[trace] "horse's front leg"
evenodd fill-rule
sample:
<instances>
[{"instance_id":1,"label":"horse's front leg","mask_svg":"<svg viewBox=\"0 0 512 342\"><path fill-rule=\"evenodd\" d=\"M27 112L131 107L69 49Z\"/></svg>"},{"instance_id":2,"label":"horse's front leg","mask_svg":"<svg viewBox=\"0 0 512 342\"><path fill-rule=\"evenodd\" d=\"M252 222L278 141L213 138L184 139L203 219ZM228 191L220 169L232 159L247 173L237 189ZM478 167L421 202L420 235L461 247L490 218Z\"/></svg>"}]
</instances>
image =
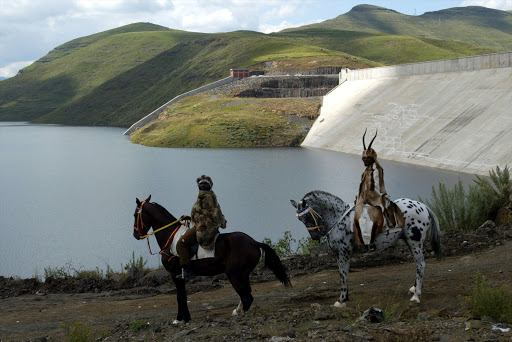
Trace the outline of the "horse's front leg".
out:
<instances>
[{"instance_id":1,"label":"horse's front leg","mask_svg":"<svg viewBox=\"0 0 512 342\"><path fill-rule=\"evenodd\" d=\"M172 276L173 281L175 284L177 292L177 297L178 311L176 320L172 323L175 325L178 325L189 322L191 318L187 302L187 297L185 285L185 280L177 278L175 277L178 275L173 273Z\"/></svg>"}]
</instances>

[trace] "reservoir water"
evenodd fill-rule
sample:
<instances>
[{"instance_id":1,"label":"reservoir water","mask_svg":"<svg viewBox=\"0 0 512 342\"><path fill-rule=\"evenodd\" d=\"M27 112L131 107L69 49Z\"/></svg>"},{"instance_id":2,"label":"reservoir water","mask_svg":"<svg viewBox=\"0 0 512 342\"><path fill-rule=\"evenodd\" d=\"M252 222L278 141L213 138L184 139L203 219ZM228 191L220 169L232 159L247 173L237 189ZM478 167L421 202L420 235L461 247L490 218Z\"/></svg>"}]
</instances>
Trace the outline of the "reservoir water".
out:
<instances>
[{"instance_id":1,"label":"reservoir water","mask_svg":"<svg viewBox=\"0 0 512 342\"><path fill-rule=\"evenodd\" d=\"M120 128L58 126L0 122L0 234L0 275L25 277L44 276L44 268L60 268L66 265L77 270L106 269L107 265L118 272L132 257L132 253L147 260L149 267L159 267L159 256L150 256L146 242L135 240L132 235L135 198L143 200L151 194L152 200L161 204L177 217L189 213L197 195L196 178L204 173L214 180L213 188L229 225L223 232L242 231L261 241L264 237L276 242L288 230L297 240L308 235L304 227L296 218L290 199L300 200L309 190L324 190L335 194L347 201L354 201L363 167L359 156L315 149L296 148L226 149L186 149L152 148L132 144ZM380 160L384 169L387 189L392 197L430 198L433 186L441 182L451 186L461 178L466 185L475 177L470 175L385 161ZM156 241L151 237L152 249L157 250ZM378 152L378 140L374 145Z\"/></svg>"}]
</instances>

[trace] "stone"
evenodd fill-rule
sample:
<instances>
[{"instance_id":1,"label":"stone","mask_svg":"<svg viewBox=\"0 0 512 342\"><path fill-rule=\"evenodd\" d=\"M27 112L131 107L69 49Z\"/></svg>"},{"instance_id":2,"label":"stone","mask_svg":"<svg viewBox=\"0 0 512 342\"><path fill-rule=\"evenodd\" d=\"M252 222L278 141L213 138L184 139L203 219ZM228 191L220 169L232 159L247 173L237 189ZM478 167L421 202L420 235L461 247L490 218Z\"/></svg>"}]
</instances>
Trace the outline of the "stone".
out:
<instances>
[{"instance_id":1,"label":"stone","mask_svg":"<svg viewBox=\"0 0 512 342\"><path fill-rule=\"evenodd\" d=\"M385 317L384 312L380 309L375 307L371 307L365 311L361 317L361 318L373 323L380 323L384 321Z\"/></svg>"}]
</instances>

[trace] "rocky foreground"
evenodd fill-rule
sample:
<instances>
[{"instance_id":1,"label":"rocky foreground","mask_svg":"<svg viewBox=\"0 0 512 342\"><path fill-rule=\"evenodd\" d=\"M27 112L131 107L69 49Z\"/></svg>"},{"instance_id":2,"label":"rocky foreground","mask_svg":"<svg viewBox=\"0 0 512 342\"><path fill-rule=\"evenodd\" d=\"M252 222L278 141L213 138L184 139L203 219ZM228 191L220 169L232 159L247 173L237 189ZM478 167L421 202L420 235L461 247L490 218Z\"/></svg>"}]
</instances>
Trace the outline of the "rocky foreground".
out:
<instances>
[{"instance_id":1,"label":"rocky foreground","mask_svg":"<svg viewBox=\"0 0 512 342\"><path fill-rule=\"evenodd\" d=\"M135 274L120 281L91 279L46 279L45 283L32 279L0 278L0 341L49 341L70 340L79 333L94 341L243 341L247 340L268 341L479 341L512 341L511 326L490 317L472 320L468 301L478 273L484 274L492 287L510 284L512 280L512 225L496 227L490 223L473 232L465 233L450 231L443 232L443 259L428 258L421 305L410 305L407 290L414 282L415 271L411 256L404 244L400 244L384 252L354 255L349 279L350 299L347 309L339 309L331 306L339 297L339 278L334 257L325 249L320 248L314 255L296 256L283 260L289 271L294 288L288 289L281 285L268 270L258 267L252 276L254 303L249 314L232 318L231 313L239 299L224 275L213 277L198 277L188 283L189 303L192 319L189 325L178 327L172 325L177 310L174 288L166 271L154 271L144 276ZM430 246L426 246L427 255L431 255ZM365 312L372 307L380 309Z\"/></svg>"}]
</instances>

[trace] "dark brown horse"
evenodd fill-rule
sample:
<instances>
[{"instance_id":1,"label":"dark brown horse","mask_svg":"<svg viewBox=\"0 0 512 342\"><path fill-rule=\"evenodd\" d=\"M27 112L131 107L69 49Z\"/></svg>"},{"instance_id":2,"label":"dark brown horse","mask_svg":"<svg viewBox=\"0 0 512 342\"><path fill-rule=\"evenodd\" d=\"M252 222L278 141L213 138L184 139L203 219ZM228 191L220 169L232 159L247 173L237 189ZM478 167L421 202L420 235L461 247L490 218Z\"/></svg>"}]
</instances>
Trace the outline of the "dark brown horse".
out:
<instances>
[{"instance_id":1,"label":"dark brown horse","mask_svg":"<svg viewBox=\"0 0 512 342\"><path fill-rule=\"evenodd\" d=\"M196 275L209 276L225 273L241 300L237 308L233 311L233 315L237 315L243 307L244 312L249 309L253 301L249 276L259 261L263 249L265 256L265 264L285 286L292 286L287 273L278 256L272 248L266 244L258 242L243 232L234 232L219 235L216 241L214 258L209 258L192 261L191 266ZM182 223L160 205L150 201L151 195L143 202L136 199L137 206L134 215L134 237L139 240L146 235L151 227L155 231L154 235L162 251L162 264L171 275L177 290L178 313L174 324L188 322L191 318L187 303L187 298L184 280L175 277L181 273L179 258L172 255L168 243L173 232ZM157 231L160 228L170 224L167 228Z\"/></svg>"}]
</instances>

